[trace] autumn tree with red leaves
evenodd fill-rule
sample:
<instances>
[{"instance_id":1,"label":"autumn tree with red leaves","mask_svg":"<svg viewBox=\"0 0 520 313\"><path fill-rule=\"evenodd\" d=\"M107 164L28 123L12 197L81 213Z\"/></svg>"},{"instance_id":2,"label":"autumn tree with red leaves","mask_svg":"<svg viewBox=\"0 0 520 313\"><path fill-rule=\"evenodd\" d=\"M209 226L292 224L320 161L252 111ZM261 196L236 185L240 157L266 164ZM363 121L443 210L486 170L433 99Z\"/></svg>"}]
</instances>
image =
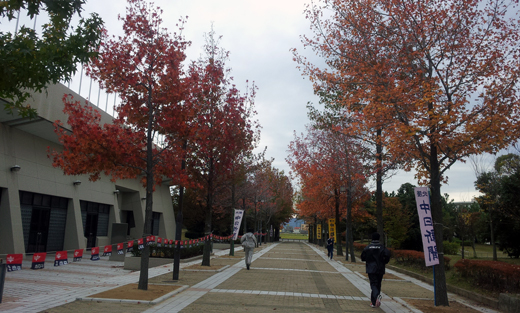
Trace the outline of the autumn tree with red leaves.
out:
<instances>
[{"instance_id":1,"label":"autumn tree with red leaves","mask_svg":"<svg viewBox=\"0 0 520 313\"><path fill-rule=\"evenodd\" d=\"M230 70L225 65L229 53L219 47L219 40L213 30L206 37L206 43L204 47L204 55L197 61L191 64L189 70L190 76L193 77L191 88L190 105L195 111L194 119L190 122L194 127L194 131L188 140L188 153L187 165L191 176L198 185L205 190L206 195L205 202L206 209L205 234L210 235L212 231L212 219L214 199L216 188L226 182L232 175L233 164L243 152L253 150L258 139L258 123L251 118L256 114L254 110L254 100L256 88L253 84L243 96L233 83L229 75ZM204 249L202 266L210 266L210 245L208 241Z\"/></svg>"},{"instance_id":2,"label":"autumn tree with red leaves","mask_svg":"<svg viewBox=\"0 0 520 313\"><path fill-rule=\"evenodd\" d=\"M355 140L349 136L333 129L325 130L315 128L315 124L307 127L307 134L297 138L289 144L289 155L287 160L292 170L299 179L301 187L300 201L297 205L300 215L311 217L316 216L322 219L335 218L337 226L341 219L345 215L347 222L347 230L348 238L347 247L353 247L352 225L353 213L367 194L365 187L367 174L363 166L366 150ZM338 240L338 255L342 255L340 240ZM351 249L351 260L355 262L355 257L353 249Z\"/></svg>"},{"instance_id":3,"label":"autumn tree with red leaves","mask_svg":"<svg viewBox=\"0 0 520 313\"><path fill-rule=\"evenodd\" d=\"M53 152L54 166L61 167L68 175L90 174L90 180L97 180L101 173L112 176L112 180L121 179L142 178L146 193L145 219L143 237L151 234L153 195L155 185L160 185L165 178L173 178L173 183L186 185L185 176L180 170L183 138L188 134L187 121L191 119L191 111L185 100L189 98L188 89L190 82L183 73L182 64L185 58L185 50L188 44L181 35L175 33L171 36L161 25L161 10L142 0L128 0L128 4L126 17L120 17L123 22L124 36L105 40L99 52L99 58L93 59L88 68L88 74L99 82L109 92L118 92L122 102L114 108L117 115L112 124L100 125L100 115L91 107L82 105L68 96L64 96L65 108L71 133L58 126L56 129L64 148L63 152ZM141 267L138 289L147 290L148 276L149 246L145 245L141 259ZM179 25L181 30L184 21L180 20Z\"/></svg>"},{"instance_id":4,"label":"autumn tree with red leaves","mask_svg":"<svg viewBox=\"0 0 520 313\"><path fill-rule=\"evenodd\" d=\"M315 84L316 91L332 85L341 91L341 104L351 112L361 112L360 132L367 132L385 121L384 132L389 153L403 159L406 170L415 169L421 182L431 187L431 207L438 254L443 256L443 220L441 206L441 183L447 181L446 172L453 164L475 154L498 151L520 137L518 86L520 71L520 26L519 17L507 13L516 10L519 1L477 0L431 0L417 1L378 0L370 1L342 0L323 0L309 6L306 13L314 31L314 37L302 40L326 60L327 68L319 68L296 53L295 57ZM444 260L441 256L435 271L436 305L448 306Z\"/></svg>"}]
</instances>

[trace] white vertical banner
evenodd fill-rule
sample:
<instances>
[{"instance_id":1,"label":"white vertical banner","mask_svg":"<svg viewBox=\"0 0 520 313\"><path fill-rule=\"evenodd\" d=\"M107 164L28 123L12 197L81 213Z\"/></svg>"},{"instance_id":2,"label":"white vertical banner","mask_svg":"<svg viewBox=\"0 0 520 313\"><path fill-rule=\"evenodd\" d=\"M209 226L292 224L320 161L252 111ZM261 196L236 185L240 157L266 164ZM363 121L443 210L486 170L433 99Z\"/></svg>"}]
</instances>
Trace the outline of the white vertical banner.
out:
<instances>
[{"instance_id":1,"label":"white vertical banner","mask_svg":"<svg viewBox=\"0 0 520 313\"><path fill-rule=\"evenodd\" d=\"M419 219L425 259L426 266L431 266L439 264L439 260L434 232L433 221L431 213L431 208L430 203L429 192L428 187L415 187L414 189Z\"/></svg>"},{"instance_id":2,"label":"white vertical banner","mask_svg":"<svg viewBox=\"0 0 520 313\"><path fill-rule=\"evenodd\" d=\"M233 234L233 240L235 240L237 239L240 228L241 223L243 216L244 210L237 210L235 209L234 219Z\"/></svg>"}]
</instances>

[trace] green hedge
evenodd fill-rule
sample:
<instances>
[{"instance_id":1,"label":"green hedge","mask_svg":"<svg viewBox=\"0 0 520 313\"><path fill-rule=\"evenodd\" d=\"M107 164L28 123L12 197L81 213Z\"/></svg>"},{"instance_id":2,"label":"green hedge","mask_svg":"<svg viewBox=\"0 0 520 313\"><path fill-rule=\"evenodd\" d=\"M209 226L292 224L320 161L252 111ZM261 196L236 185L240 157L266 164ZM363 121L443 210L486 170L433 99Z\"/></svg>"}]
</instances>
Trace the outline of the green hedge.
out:
<instances>
[{"instance_id":1,"label":"green hedge","mask_svg":"<svg viewBox=\"0 0 520 313\"><path fill-rule=\"evenodd\" d=\"M459 253L460 243L455 242L443 241L444 251L445 254L452 255L456 255Z\"/></svg>"}]
</instances>

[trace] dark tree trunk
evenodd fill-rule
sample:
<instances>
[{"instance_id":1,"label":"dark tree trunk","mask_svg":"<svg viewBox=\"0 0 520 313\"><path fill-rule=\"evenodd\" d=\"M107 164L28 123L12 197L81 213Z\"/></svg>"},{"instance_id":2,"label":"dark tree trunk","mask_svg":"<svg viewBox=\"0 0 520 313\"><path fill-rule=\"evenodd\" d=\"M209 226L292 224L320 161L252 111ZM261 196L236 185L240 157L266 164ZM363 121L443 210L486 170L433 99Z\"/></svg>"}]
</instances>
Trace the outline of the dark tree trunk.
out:
<instances>
[{"instance_id":1,"label":"dark tree trunk","mask_svg":"<svg viewBox=\"0 0 520 313\"><path fill-rule=\"evenodd\" d=\"M493 251L493 260L496 261L497 261L497 257L496 246L494 235L494 230L492 216L492 214L493 208L490 213L489 215L490 219L490 238Z\"/></svg>"},{"instance_id":2,"label":"dark tree trunk","mask_svg":"<svg viewBox=\"0 0 520 313\"><path fill-rule=\"evenodd\" d=\"M150 235L152 219L153 200L154 180L153 138L152 133L154 114L151 98L151 91L148 95L147 105L149 110L148 115L147 143L146 164L146 198L145 215L143 231L143 237L145 244L144 250L142 252L141 258L140 273L138 285L138 289L143 290L147 290L148 280L149 252L149 247L146 243L146 237Z\"/></svg>"},{"instance_id":3,"label":"dark tree trunk","mask_svg":"<svg viewBox=\"0 0 520 313\"><path fill-rule=\"evenodd\" d=\"M203 252L202 266L210 266L211 244L212 238L211 240L212 224L212 212L213 190L213 158L210 158L209 163L208 181L207 202L207 207L205 223L205 234L207 238L205 241Z\"/></svg>"},{"instance_id":4,"label":"dark tree trunk","mask_svg":"<svg viewBox=\"0 0 520 313\"><path fill-rule=\"evenodd\" d=\"M336 228L335 233L337 240L336 245L337 243L337 255L339 256L343 256L343 254L341 242L341 236L337 235L339 234L340 212L339 213L340 204L340 193L339 189L335 189L335 222Z\"/></svg>"},{"instance_id":5,"label":"dark tree trunk","mask_svg":"<svg viewBox=\"0 0 520 313\"><path fill-rule=\"evenodd\" d=\"M440 168L437 155L438 155L436 144L431 144L430 166L431 204L431 211L434 224L434 230L439 260L439 264L435 266L435 278L436 292L435 296L436 304L442 306L449 306L446 283L445 268L443 246L443 216L441 204L440 177Z\"/></svg>"},{"instance_id":6,"label":"dark tree trunk","mask_svg":"<svg viewBox=\"0 0 520 313\"><path fill-rule=\"evenodd\" d=\"M175 241L176 242L174 250L174 264L173 275L172 280L179 280L180 260L180 243L182 239L183 210L183 205L184 187L180 185L179 194L179 205L178 212L176 220L176 224ZM181 169L184 173L186 162L184 156L181 165ZM186 151L187 147L187 143L188 142L184 141L183 146L183 150Z\"/></svg>"},{"instance_id":7,"label":"dark tree trunk","mask_svg":"<svg viewBox=\"0 0 520 313\"><path fill-rule=\"evenodd\" d=\"M346 228L348 241L347 246L350 247L351 256L351 262L356 262L355 255L353 247L352 223L352 209L353 205L352 196L352 183L349 178L348 182L347 191L347 224Z\"/></svg>"},{"instance_id":8,"label":"dark tree trunk","mask_svg":"<svg viewBox=\"0 0 520 313\"><path fill-rule=\"evenodd\" d=\"M382 188L383 182L383 160L381 140L382 130L378 128L377 132L376 143L376 205L376 209L377 231L381 237L381 242L386 243L385 233L384 233L383 210L383 192Z\"/></svg>"},{"instance_id":9,"label":"dark tree trunk","mask_svg":"<svg viewBox=\"0 0 520 313\"><path fill-rule=\"evenodd\" d=\"M231 232L233 235L234 223L234 215L236 206L235 193L235 184L232 184L231 189L232 200L231 213ZM230 241L230 250L229 254L230 256L234 256L234 242L233 237Z\"/></svg>"}]
</instances>

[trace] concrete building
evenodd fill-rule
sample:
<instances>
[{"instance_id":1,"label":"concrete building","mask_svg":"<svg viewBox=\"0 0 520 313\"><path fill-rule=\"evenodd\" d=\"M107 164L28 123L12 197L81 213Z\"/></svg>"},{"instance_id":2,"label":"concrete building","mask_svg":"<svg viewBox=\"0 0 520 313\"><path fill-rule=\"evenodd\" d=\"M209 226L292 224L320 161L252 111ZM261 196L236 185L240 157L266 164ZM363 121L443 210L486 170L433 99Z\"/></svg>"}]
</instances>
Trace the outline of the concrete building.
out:
<instances>
[{"instance_id":1,"label":"concrete building","mask_svg":"<svg viewBox=\"0 0 520 313\"><path fill-rule=\"evenodd\" d=\"M54 168L48 154L48 149L62 149L57 136L54 132L53 122L60 119L65 124L67 117L62 111L64 106L62 100L63 94L72 94L74 98L86 102L82 98L60 83L49 87L47 91L33 96L31 106L37 109L37 118L29 119L7 113L3 108L6 99L0 99L0 256L10 253L26 253L67 250L111 244L112 228L113 223L128 223L127 239L142 237L144 221L145 199L145 190L138 179L111 182L109 177L104 176L96 182L89 181L87 176L65 176L60 168ZM168 183L156 187L153 202L153 219L152 234L173 239L175 232L175 219ZM99 110L102 115L102 123L110 123L113 117Z\"/></svg>"}]
</instances>

